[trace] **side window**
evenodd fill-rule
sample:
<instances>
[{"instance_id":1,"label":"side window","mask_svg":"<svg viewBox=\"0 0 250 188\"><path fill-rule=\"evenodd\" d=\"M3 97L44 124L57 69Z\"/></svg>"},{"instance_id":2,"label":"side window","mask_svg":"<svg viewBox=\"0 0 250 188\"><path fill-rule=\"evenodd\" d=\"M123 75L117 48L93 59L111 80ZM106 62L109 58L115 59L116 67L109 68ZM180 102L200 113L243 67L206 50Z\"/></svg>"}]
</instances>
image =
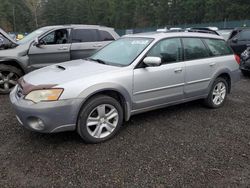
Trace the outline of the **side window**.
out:
<instances>
[{"instance_id":1,"label":"side window","mask_svg":"<svg viewBox=\"0 0 250 188\"><path fill-rule=\"evenodd\" d=\"M60 29L62 30L57 30L50 33L41 39L40 38L40 43L44 45L51 45L60 44L64 44L68 43L68 31L65 29Z\"/></svg>"},{"instance_id":2,"label":"side window","mask_svg":"<svg viewBox=\"0 0 250 188\"><path fill-rule=\"evenodd\" d=\"M176 38L171 38L173 39L167 39L163 40L158 43L151 49L147 55L148 56L159 57L161 58L163 63L171 63L178 62L182 60L182 47L180 39Z\"/></svg>"},{"instance_id":3,"label":"side window","mask_svg":"<svg viewBox=\"0 0 250 188\"><path fill-rule=\"evenodd\" d=\"M232 54L232 50L227 46L226 42L222 40L212 39L206 39L203 41L205 41L213 55L216 56L220 56Z\"/></svg>"},{"instance_id":4,"label":"side window","mask_svg":"<svg viewBox=\"0 0 250 188\"><path fill-rule=\"evenodd\" d=\"M241 31L238 36L238 38L241 42L242 41L250 40L250 30L245 30L247 31Z\"/></svg>"},{"instance_id":5,"label":"side window","mask_svg":"<svg viewBox=\"0 0 250 188\"><path fill-rule=\"evenodd\" d=\"M100 38L101 36L101 41L111 41L115 40L113 36L108 32L107 31L99 30Z\"/></svg>"},{"instance_id":6,"label":"side window","mask_svg":"<svg viewBox=\"0 0 250 188\"><path fill-rule=\"evenodd\" d=\"M74 31L73 29L72 42L72 43L89 42L94 42L99 41L98 32L96 29L75 29Z\"/></svg>"},{"instance_id":7,"label":"side window","mask_svg":"<svg viewBox=\"0 0 250 188\"><path fill-rule=\"evenodd\" d=\"M185 60L192 60L205 58L210 56L209 52L205 45L204 44L201 39L197 38L185 38L181 39L183 40L185 56Z\"/></svg>"}]
</instances>

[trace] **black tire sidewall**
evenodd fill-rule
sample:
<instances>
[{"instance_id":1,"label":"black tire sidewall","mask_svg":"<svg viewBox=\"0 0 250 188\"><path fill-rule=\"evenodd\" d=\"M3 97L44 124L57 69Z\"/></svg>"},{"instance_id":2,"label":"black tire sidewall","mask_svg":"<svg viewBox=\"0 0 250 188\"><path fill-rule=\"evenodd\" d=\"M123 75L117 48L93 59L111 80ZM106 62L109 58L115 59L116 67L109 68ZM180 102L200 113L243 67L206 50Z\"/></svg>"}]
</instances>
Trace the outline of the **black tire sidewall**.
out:
<instances>
[{"instance_id":1,"label":"black tire sidewall","mask_svg":"<svg viewBox=\"0 0 250 188\"><path fill-rule=\"evenodd\" d=\"M121 106L119 102L115 99L111 97L103 95L101 95L92 98L88 100L86 104L84 105L79 114L77 126L77 131L78 133L83 139L86 143L98 143L106 141L112 138L119 130L123 122L123 111ZM100 139L92 137L88 132L86 124L87 119L92 110L102 104L109 104L113 106L117 109L119 117L118 123L114 131L108 136L104 138L100 138Z\"/></svg>"},{"instance_id":2,"label":"black tire sidewall","mask_svg":"<svg viewBox=\"0 0 250 188\"><path fill-rule=\"evenodd\" d=\"M229 87L227 81L223 78L217 78L214 82L210 91L208 98L206 100L207 105L211 108L219 108L223 106L224 105L227 98L228 93L229 91ZM213 92L215 87L219 82L223 82L225 84L226 88L226 95L222 103L219 105L214 104L213 99Z\"/></svg>"}]
</instances>

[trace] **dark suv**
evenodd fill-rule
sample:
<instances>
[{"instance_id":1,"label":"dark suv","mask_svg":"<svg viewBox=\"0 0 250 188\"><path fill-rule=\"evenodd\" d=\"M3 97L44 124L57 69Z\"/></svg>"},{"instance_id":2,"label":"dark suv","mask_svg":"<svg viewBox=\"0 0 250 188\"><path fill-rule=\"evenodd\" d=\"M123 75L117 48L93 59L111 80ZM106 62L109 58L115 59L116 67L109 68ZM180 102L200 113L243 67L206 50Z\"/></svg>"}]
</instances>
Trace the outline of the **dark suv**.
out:
<instances>
[{"instance_id":1,"label":"dark suv","mask_svg":"<svg viewBox=\"0 0 250 188\"><path fill-rule=\"evenodd\" d=\"M237 28L232 31L228 40L228 44L232 47L233 51L238 55L241 55L246 49L248 44L249 46L250 44L250 28Z\"/></svg>"},{"instance_id":2,"label":"dark suv","mask_svg":"<svg viewBox=\"0 0 250 188\"><path fill-rule=\"evenodd\" d=\"M9 35L0 29L0 34L8 41L8 45L5 45L0 52L0 94L9 93L16 84L18 79L24 74L31 71L45 66L67 61L89 57L101 48L120 37L114 30L115 29L102 26L90 25L63 25L61 26L50 26L41 28L31 33L21 40L17 42L11 39Z\"/></svg>"}]
</instances>

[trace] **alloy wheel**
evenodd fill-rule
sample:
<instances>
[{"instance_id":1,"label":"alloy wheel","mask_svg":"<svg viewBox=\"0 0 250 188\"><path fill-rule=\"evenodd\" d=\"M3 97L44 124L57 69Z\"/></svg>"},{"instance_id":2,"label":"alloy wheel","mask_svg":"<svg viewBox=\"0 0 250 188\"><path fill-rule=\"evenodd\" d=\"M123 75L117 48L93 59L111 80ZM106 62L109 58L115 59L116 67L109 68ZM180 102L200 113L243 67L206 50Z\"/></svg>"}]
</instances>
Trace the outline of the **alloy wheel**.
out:
<instances>
[{"instance_id":1,"label":"alloy wheel","mask_svg":"<svg viewBox=\"0 0 250 188\"><path fill-rule=\"evenodd\" d=\"M112 105L108 104L101 104L92 110L87 119L86 124L88 132L90 135L96 138L104 138L108 136L114 131L118 124L119 118L118 110Z\"/></svg>"},{"instance_id":2,"label":"alloy wheel","mask_svg":"<svg viewBox=\"0 0 250 188\"><path fill-rule=\"evenodd\" d=\"M16 73L8 71L3 71L1 72L0 73L0 91L7 92L9 92L17 83L17 79L18 81L19 77Z\"/></svg>"},{"instance_id":3,"label":"alloy wheel","mask_svg":"<svg viewBox=\"0 0 250 188\"><path fill-rule=\"evenodd\" d=\"M213 103L218 106L219 105L223 103L225 99L227 90L226 91L226 87L225 83L221 82L218 82L215 86L213 92Z\"/></svg>"}]
</instances>

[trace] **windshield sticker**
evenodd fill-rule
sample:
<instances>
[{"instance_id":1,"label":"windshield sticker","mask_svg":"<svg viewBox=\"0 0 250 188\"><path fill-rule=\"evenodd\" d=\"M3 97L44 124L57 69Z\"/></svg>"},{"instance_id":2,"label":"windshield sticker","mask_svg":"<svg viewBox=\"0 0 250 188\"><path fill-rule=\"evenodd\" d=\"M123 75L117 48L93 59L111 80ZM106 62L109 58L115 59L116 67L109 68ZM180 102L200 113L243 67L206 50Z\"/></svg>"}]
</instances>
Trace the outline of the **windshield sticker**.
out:
<instances>
[{"instance_id":1,"label":"windshield sticker","mask_svg":"<svg viewBox=\"0 0 250 188\"><path fill-rule=\"evenodd\" d=\"M135 40L130 43L133 45L139 45L137 44L141 45L145 45L149 43L149 40Z\"/></svg>"}]
</instances>

